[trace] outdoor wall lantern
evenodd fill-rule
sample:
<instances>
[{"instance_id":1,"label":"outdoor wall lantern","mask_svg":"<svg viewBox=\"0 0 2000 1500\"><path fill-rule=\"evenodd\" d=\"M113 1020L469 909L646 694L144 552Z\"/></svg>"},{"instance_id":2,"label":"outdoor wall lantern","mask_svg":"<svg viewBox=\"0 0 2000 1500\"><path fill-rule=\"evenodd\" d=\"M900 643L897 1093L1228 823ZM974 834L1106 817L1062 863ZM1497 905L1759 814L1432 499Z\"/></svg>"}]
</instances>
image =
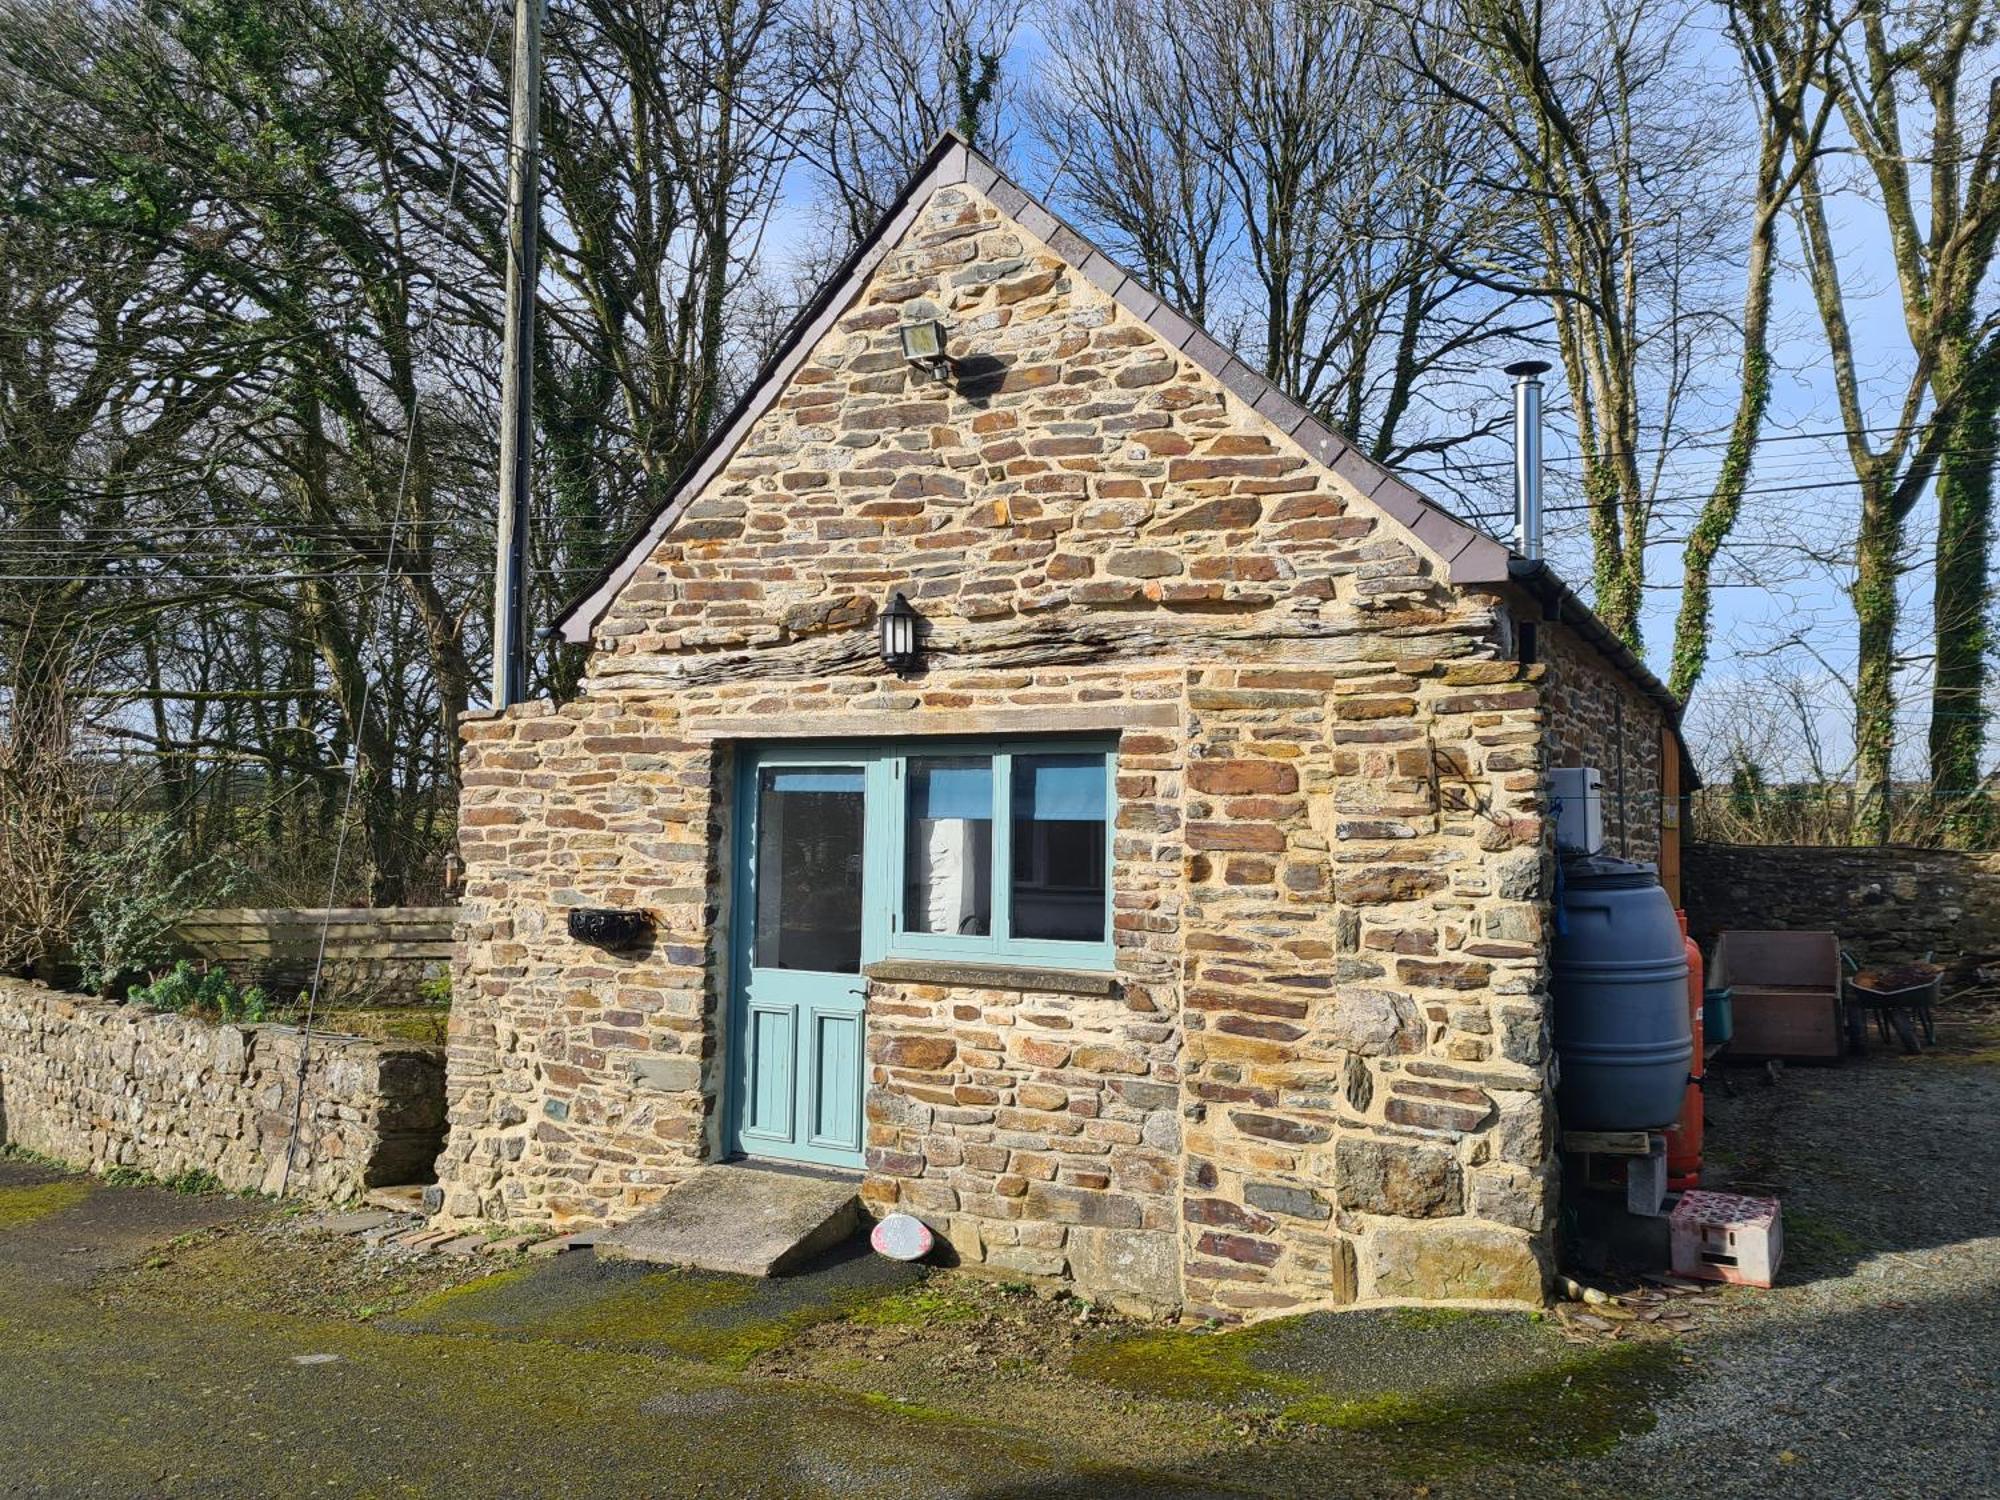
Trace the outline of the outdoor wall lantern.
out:
<instances>
[{"instance_id":1,"label":"outdoor wall lantern","mask_svg":"<svg viewBox=\"0 0 2000 1500\"><path fill-rule=\"evenodd\" d=\"M903 322L899 328L903 355L910 364L927 370L933 380L944 380L949 373L950 360L946 350L946 331L941 321L934 318Z\"/></svg>"},{"instance_id":2,"label":"outdoor wall lantern","mask_svg":"<svg viewBox=\"0 0 2000 1500\"><path fill-rule=\"evenodd\" d=\"M921 654L919 632L920 616L899 590L878 614L879 650L883 663L899 675L907 674L918 666Z\"/></svg>"}]
</instances>

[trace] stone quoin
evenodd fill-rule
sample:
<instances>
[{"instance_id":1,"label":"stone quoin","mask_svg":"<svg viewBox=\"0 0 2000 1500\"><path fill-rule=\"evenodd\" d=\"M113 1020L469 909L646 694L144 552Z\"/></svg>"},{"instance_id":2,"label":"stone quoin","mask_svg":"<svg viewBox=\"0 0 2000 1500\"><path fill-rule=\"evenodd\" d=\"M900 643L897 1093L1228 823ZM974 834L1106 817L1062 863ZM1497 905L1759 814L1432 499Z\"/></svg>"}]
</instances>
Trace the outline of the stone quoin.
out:
<instances>
[{"instance_id":1,"label":"stone quoin","mask_svg":"<svg viewBox=\"0 0 2000 1500\"><path fill-rule=\"evenodd\" d=\"M1536 1302L1551 1258L1554 1178L1546 988L1553 852L1542 777L1552 763L1603 764L1623 848L1653 858L1673 703L1555 581L1405 487L1242 366L963 144L947 138L799 325L669 503L562 623L591 653L580 695L467 720L461 826L466 878L449 1052L449 1141L439 1167L447 1215L570 1228L631 1219L740 1141L745 934L787 919L747 884L741 767L775 747L794 760L937 743L1109 747L1108 927L1090 965L945 953L861 952L854 1078L864 1205L921 1218L963 1263L1053 1278L1116 1304L1233 1321L1365 1301ZM570 940L565 915L579 906L647 910L656 927L640 948L604 952ZM898 676L878 658L875 612L900 591L923 617L922 667ZM904 361L898 327L924 317L945 324L947 378Z\"/></svg>"}]
</instances>

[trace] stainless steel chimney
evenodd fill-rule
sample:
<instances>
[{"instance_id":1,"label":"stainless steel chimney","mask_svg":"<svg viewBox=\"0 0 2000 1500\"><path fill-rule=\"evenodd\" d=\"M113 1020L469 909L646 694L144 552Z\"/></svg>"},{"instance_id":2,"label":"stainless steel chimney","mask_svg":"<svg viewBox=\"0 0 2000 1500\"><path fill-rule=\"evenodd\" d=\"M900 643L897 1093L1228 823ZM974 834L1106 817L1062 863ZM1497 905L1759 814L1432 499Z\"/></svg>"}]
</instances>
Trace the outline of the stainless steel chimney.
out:
<instances>
[{"instance_id":1,"label":"stainless steel chimney","mask_svg":"<svg viewBox=\"0 0 2000 1500\"><path fill-rule=\"evenodd\" d=\"M1516 529L1515 550L1529 561L1541 561L1543 548L1542 445L1541 419L1542 385L1539 377L1551 367L1546 361L1527 360L1505 366L1504 372L1514 379L1514 468Z\"/></svg>"}]
</instances>

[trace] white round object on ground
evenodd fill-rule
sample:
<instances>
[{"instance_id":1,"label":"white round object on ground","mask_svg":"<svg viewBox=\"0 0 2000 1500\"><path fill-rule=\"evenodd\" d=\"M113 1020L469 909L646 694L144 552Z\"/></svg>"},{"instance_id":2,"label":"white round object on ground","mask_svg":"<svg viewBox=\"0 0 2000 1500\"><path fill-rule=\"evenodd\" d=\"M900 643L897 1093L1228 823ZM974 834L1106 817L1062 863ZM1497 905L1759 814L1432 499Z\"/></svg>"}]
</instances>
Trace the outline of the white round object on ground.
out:
<instances>
[{"instance_id":1,"label":"white round object on ground","mask_svg":"<svg viewBox=\"0 0 2000 1500\"><path fill-rule=\"evenodd\" d=\"M919 1220L907 1214L895 1213L887 1216L877 1223L871 1234L871 1246L877 1252L897 1261L916 1261L929 1254L935 1244L931 1230Z\"/></svg>"}]
</instances>

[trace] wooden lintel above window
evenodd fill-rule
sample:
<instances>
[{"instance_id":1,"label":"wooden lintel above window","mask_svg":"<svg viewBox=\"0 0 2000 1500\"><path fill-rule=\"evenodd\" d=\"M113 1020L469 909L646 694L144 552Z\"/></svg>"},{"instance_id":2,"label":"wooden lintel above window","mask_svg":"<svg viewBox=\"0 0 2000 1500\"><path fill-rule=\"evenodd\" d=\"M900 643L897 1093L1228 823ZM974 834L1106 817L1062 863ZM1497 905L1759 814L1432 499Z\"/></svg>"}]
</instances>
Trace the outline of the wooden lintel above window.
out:
<instances>
[{"instance_id":1,"label":"wooden lintel above window","mask_svg":"<svg viewBox=\"0 0 2000 1500\"><path fill-rule=\"evenodd\" d=\"M1050 707L859 712L794 715L690 717L682 728L683 737L695 742L724 740L863 739L886 737L1048 736L1074 732L1101 732L1140 728L1173 728L1183 722L1180 704L1173 702L1136 702Z\"/></svg>"}]
</instances>

